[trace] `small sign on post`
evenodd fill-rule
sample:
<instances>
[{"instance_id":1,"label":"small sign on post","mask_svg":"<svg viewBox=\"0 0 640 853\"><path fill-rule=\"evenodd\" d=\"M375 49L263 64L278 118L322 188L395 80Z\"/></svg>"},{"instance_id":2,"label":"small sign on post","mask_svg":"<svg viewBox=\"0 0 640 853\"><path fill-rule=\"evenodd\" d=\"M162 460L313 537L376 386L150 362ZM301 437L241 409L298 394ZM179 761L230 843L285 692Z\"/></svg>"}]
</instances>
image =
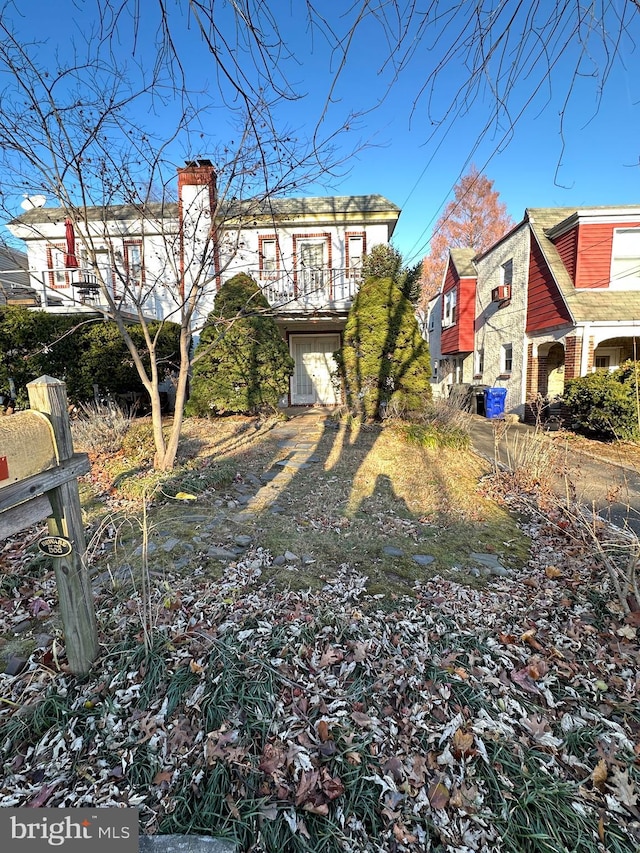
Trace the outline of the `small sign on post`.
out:
<instances>
[{"instance_id":1,"label":"small sign on post","mask_svg":"<svg viewBox=\"0 0 640 853\"><path fill-rule=\"evenodd\" d=\"M49 536L41 540L40 549L52 556L69 665L74 674L85 675L98 654L98 639L92 590L84 560L86 547L77 478L90 470L87 454L74 454L68 413L65 383L52 377L44 376L27 384L31 410L0 419L0 449L5 462L0 472L7 475L0 479L0 535L5 537L48 517Z\"/></svg>"},{"instance_id":2,"label":"small sign on post","mask_svg":"<svg viewBox=\"0 0 640 853\"><path fill-rule=\"evenodd\" d=\"M68 556L72 553L73 549L72 543L67 538L56 536L46 536L39 540L38 547L41 552L49 556L56 557L64 557Z\"/></svg>"}]
</instances>

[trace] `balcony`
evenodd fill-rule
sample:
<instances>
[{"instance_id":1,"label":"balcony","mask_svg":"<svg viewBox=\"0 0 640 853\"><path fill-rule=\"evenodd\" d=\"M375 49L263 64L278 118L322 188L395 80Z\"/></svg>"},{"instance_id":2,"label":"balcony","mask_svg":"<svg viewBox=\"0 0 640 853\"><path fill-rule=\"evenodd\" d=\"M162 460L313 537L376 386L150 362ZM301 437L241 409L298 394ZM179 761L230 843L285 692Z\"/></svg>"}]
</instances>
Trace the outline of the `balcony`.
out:
<instances>
[{"instance_id":1,"label":"balcony","mask_svg":"<svg viewBox=\"0 0 640 853\"><path fill-rule=\"evenodd\" d=\"M88 309L105 310L108 306L101 290L100 278L94 269L82 267L52 267L36 272L31 270L32 282L39 280L40 286L39 291L42 307L62 310L63 309L84 310ZM135 311L135 305L121 296L116 301L120 309L126 313ZM114 281L115 277L112 268L104 266L100 271L102 277L106 282Z\"/></svg>"},{"instance_id":2,"label":"balcony","mask_svg":"<svg viewBox=\"0 0 640 853\"><path fill-rule=\"evenodd\" d=\"M269 272L263 270L250 272L251 277L256 281L271 306L285 312L304 312L322 310L339 310L348 311L361 282L361 271L357 269L331 268L306 268L291 272L285 270Z\"/></svg>"}]
</instances>

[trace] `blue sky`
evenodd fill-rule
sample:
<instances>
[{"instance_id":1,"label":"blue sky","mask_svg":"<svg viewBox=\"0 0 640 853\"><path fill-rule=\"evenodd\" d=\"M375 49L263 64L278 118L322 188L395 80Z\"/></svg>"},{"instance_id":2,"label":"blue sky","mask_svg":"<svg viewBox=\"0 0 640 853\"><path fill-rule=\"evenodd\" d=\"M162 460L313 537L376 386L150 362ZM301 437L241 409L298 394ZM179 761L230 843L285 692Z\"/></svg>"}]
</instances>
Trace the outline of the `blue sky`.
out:
<instances>
[{"instance_id":1,"label":"blue sky","mask_svg":"<svg viewBox=\"0 0 640 853\"><path fill-rule=\"evenodd\" d=\"M437 75L433 91L415 101L425 80L448 54L462 4L441 0L442 19L422 32L417 19L407 36L414 53L386 96L393 71L384 61L395 35L390 17L384 25L371 16L357 30L321 129L328 132L340 125L350 110L364 113L339 140L343 155L355 150L343 177L307 188L307 194L383 194L403 209L393 242L412 263L428 252L431 229L456 182L472 162L490 177L514 220L520 220L526 207L640 203L640 13L628 1L629 29L638 42L623 36L604 85L600 87L607 59L596 37L580 59L578 41L569 39L570 48L559 49L550 80L532 99L510 133L504 115L494 121L496 100L487 83L480 81L474 97L454 120L437 123L455 102L455 94L468 78L464 50ZM282 55L278 69L306 96L277 110L278 118L301 134L310 133L318 123L337 65L318 24L311 34L301 0L272 0L267 4L276 16L290 56ZM34 48L50 58L56 50L63 58L81 31L87 33L94 7L93 0L57 0L54 15L49 0L29 0L8 12L25 38L42 39L46 44ZM516 115L527 101L544 58L535 38L518 39L515 24L500 69L503 82L520 43L527 47L520 57L524 71L510 93L509 108ZM216 77L210 58L192 29L177 30L177 41L193 83L216 97ZM332 0L325 13L336 31L347 32L351 5L347 0ZM161 135L172 124L170 107L158 114L145 116L146 124ZM152 63L154 55L152 28L138 34L141 60ZM540 0L534 5L539 17L526 23L530 29L540 26L557 7L555 2ZM547 48L567 37L566 21L547 39ZM221 136L226 133L223 109L211 112ZM577 61L581 71L567 105L565 98ZM142 17L155 9L155 0L141 0ZM229 6L217 0L222 26ZM123 62L131 48L122 41ZM603 26L614 28L615 20L603 20ZM564 147L559 133L563 115ZM495 1L495 7L517 5ZM379 7L392 8L382 0Z\"/></svg>"}]
</instances>

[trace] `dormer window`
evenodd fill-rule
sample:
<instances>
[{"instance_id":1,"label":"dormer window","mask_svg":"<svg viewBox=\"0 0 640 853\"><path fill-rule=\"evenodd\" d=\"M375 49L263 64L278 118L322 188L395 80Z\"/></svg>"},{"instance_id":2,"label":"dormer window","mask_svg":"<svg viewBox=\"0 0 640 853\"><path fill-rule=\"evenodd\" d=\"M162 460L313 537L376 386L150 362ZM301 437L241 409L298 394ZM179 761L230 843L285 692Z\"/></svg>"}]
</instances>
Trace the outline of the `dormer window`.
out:
<instances>
[{"instance_id":1,"label":"dormer window","mask_svg":"<svg viewBox=\"0 0 640 853\"><path fill-rule=\"evenodd\" d=\"M640 288L640 228L623 228L614 230L612 250L611 280L610 287L617 289L633 289Z\"/></svg>"}]
</instances>

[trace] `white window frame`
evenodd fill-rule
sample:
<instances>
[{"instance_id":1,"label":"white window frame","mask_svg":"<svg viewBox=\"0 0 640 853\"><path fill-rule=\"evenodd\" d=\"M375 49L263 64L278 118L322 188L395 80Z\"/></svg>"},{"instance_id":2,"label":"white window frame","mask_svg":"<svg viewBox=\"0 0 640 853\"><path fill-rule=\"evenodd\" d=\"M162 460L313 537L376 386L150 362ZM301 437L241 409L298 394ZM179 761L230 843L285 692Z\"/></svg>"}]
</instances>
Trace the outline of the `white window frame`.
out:
<instances>
[{"instance_id":1,"label":"white window frame","mask_svg":"<svg viewBox=\"0 0 640 853\"><path fill-rule=\"evenodd\" d=\"M475 364L475 368L474 375L481 376L484 372L484 357L485 355L483 347L475 352L474 356Z\"/></svg>"},{"instance_id":2,"label":"white window frame","mask_svg":"<svg viewBox=\"0 0 640 853\"><path fill-rule=\"evenodd\" d=\"M513 343L506 343L501 346L500 355L500 373L510 375L513 371Z\"/></svg>"},{"instance_id":3,"label":"white window frame","mask_svg":"<svg viewBox=\"0 0 640 853\"><path fill-rule=\"evenodd\" d=\"M329 242L326 237L306 237L302 235L297 240L296 250L297 254L297 285L299 294L308 296L312 294L321 292L328 280L328 266ZM303 261L303 257L306 252L313 254L315 249L320 249L321 258L319 263L313 262L308 266Z\"/></svg>"},{"instance_id":4,"label":"white window frame","mask_svg":"<svg viewBox=\"0 0 640 853\"><path fill-rule=\"evenodd\" d=\"M455 325L457 320L456 316L457 300L457 292L455 288L444 294L443 302L443 319L442 324L444 329Z\"/></svg>"},{"instance_id":5,"label":"white window frame","mask_svg":"<svg viewBox=\"0 0 640 853\"><path fill-rule=\"evenodd\" d=\"M511 258L501 265L501 284L511 286L513 281L513 259Z\"/></svg>"},{"instance_id":6,"label":"white window frame","mask_svg":"<svg viewBox=\"0 0 640 853\"><path fill-rule=\"evenodd\" d=\"M327 264L327 240L323 237L316 238L308 237L300 237L297 242L298 264L298 269L324 269ZM303 265L303 254L307 251L316 249L320 247L322 257L320 263L313 263L309 266Z\"/></svg>"},{"instance_id":7,"label":"white window frame","mask_svg":"<svg viewBox=\"0 0 640 853\"><path fill-rule=\"evenodd\" d=\"M126 282L128 287L141 287L144 281L144 272L143 247L141 241L124 241L123 245Z\"/></svg>"},{"instance_id":8,"label":"white window frame","mask_svg":"<svg viewBox=\"0 0 640 853\"><path fill-rule=\"evenodd\" d=\"M364 237L361 235L348 236L349 266L348 274L352 278L360 278L361 274L364 252ZM354 253L354 246L356 250Z\"/></svg>"},{"instance_id":9,"label":"white window frame","mask_svg":"<svg viewBox=\"0 0 640 853\"><path fill-rule=\"evenodd\" d=\"M261 259L261 276L268 278L273 278L278 273L278 249L277 238L263 238L260 243Z\"/></svg>"},{"instance_id":10,"label":"white window frame","mask_svg":"<svg viewBox=\"0 0 640 853\"><path fill-rule=\"evenodd\" d=\"M49 287L53 289L62 289L70 286L69 273L65 266L65 257L66 248L64 244L47 244Z\"/></svg>"},{"instance_id":11,"label":"white window frame","mask_svg":"<svg viewBox=\"0 0 640 853\"><path fill-rule=\"evenodd\" d=\"M640 289L640 228L636 227L614 229L613 235L610 277L610 289L629 290ZM631 235L631 239L624 239L627 235ZM631 245L623 245L627 243Z\"/></svg>"}]
</instances>

